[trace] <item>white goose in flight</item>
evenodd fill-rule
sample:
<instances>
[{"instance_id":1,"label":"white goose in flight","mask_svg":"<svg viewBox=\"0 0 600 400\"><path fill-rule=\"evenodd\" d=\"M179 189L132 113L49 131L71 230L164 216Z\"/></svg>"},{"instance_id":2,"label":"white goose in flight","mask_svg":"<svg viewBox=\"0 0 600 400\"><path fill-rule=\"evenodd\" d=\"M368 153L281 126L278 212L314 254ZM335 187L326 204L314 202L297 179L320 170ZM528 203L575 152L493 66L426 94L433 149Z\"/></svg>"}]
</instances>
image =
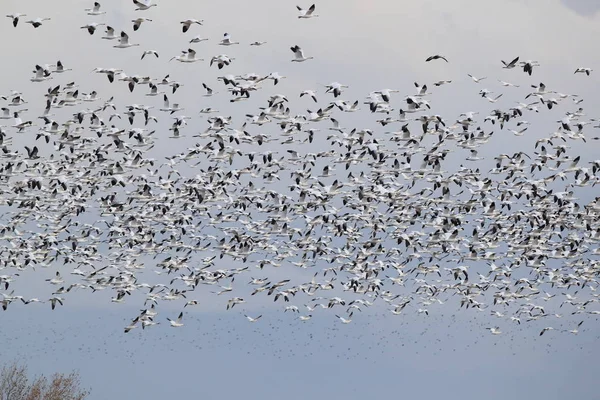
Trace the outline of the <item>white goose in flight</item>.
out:
<instances>
[{"instance_id":1,"label":"white goose in flight","mask_svg":"<svg viewBox=\"0 0 600 400\"><path fill-rule=\"evenodd\" d=\"M197 36L193 38L188 42L191 43L199 43L203 41L207 41L210 39L206 38L202 38L201 36Z\"/></svg>"},{"instance_id":2,"label":"white goose in flight","mask_svg":"<svg viewBox=\"0 0 600 400\"><path fill-rule=\"evenodd\" d=\"M176 320L172 320L169 318L167 318L167 319L172 327L181 327L185 324L182 323L183 312L180 312L180 313L177 319Z\"/></svg>"},{"instance_id":3,"label":"white goose in flight","mask_svg":"<svg viewBox=\"0 0 600 400\"><path fill-rule=\"evenodd\" d=\"M146 55L152 55L156 57L157 58L159 58L159 55L157 51L153 50L147 50L145 51L144 51L141 57L142 61L144 59Z\"/></svg>"},{"instance_id":4,"label":"white goose in flight","mask_svg":"<svg viewBox=\"0 0 600 400\"><path fill-rule=\"evenodd\" d=\"M118 39L118 36L115 36L115 29L110 26L106 26L106 31L105 36L102 37L102 39L111 40Z\"/></svg>"},{"instance_id":5,"label":"white goose in flight","mask_svg":"<svg viewBox=\"0 0 600 400\"><path fill-rule=\"evenodd\" d=\"M335 98L336 98L341 95L342 91L342 89L350 87L347 85L345 85L338 82L334 82L328 85L325 85L326 89L325 93L333 93L334 97Z\"/></svg>"},{"instance_id":6,"label":"white goose in flight","mask_svg":"<svg viewBox=\"0 0 600 400\"><path fill-rule=\"evenodd\" d=\"M54 64L55 69L51 72L56 73L62 73L73 70L70 68L65 68L60 60L58 60L56 64L55 66Z\"/></svg>"},{"instance_id":7,"label":"white goose in flight","mask_svg":"<svg viewBox=\"0 0 600 400\"><path fill-rule=\"evenodd\" d=\"M302 19L306 19L314 17L318 17L320 15L314 13L316 6L317 5L313 4L307 9L303 9L299 6L295 6L299 12L298 18Z\"/></svg>"},{"instance_id":8,"label":"white goose in flight","mask_svg":"<svg viewBox=\"0 0 600 400\"><path fill-rule=\"evenodd\" d=\"M202 25L203 21L204 20L188 19L183 21L182 21L179 23L183 25L182 28L183 33L185 33L188 31L192 24L195 24Z\"/></svg>"},{"instance_id":9,"label":"white goose in flight","mask_svg":"<svg viewBox=\"0 0 600 400\"><path fill-rule=\"evenodd\" d=\"M34 28L38 28L38 27L42 26L43 22L51 20L52 19L47 17L43 18L39 18L38 16L38 18L31 20L25 21L25 23L31 24Z\"/></svg>"},{"instance_id":10,"label":"white goose in flight","mask_svg":"<svg viewBox=\"0 0 600 400\"><path fill-rule=\"evenodd\" d=\"M584 73L589 76L593 69L585 67L580 67L575 70L574 74L580 73Z\"/></svg>"},{"instance_id":11,"label":"white goose in flight","mask_svg":"<svg viewBox=\"0 0 600 400\"><path fill-rule=\"evenodd\" d=\"M51 72L47 69L39 65L35 65L35 77L30 79L33 82L39 82L44 81L50 79L52 79L51 74Z\"/></svg>"},{"instance_id":12,"label":"white goose in flight","mask_svg":"<svg viewBox=\"0 0 600 400\"><path fill-rule=\"evenodd\" d=\"M150 9L151 7L155 7L158 5L155 3L151 3L151 1L149 0L133 0L133 3L138 7L134 10L138 11L139 10L144 11Z\"/></svg>"},{"instance_id":13,"label":"white goose in flight","mask_svg":"<svg viewBox=\"0 0 600 400\"><path fill-rule=\"evenodd\" d=\"M139 46L139 44L133 44L129 42L129 36L123 31L122 30L120 37L120 43L112 47L117 48L127 48L135 46Z\"/></svg>"},{"instance_id":14,"label":"white goose in flight","mask_svg":"<svg viewBox=\"0 0 600 400\"><path fill-rule=\"evenodd\" d=\"M519 62L519 57L514 58L511 62L507 63L505 61L501 60L504 66L502 67L505 69L511 69L515 67L516 67L518 60Z\"/></svg>"},{"instance_id":15,"label":"white goose in flight","mask_svg":"<svg viewBox=\"0 0 600 400\"><path fill-rule=\"evenodd\" d=\"M223 38L219 44L222 45L227 46L232 45L239 44L239 42L233 42L231 41L231 37L229 33L225 33Z\"/></svg>"},{"instance_id":16,"label":"white goose in flight","mask_svg":"<svg viewBox=\"0 0 600 400\"><path fill-rule=\"evenodd\" d=\"M338 315L335 315L341 322L345 324L348 324L353 321L352 320L351 317L352 319L353 312L351 312L348 317L347 319Z\"/></svg>"},{"instance_id":17,"label":"white goose in flight","mask_svg":"<svg viewBox=\"0 0 600 400\"><path fill-rule=\"evenodd\" d=\"M90 23L81 27L81 29L87 29L88 33L91 35L93 35L98 27L100 26L107 25L104 23Z\"/></svg>"},{"instance_id":18,"label":"white goose in flight","mask_svg":"<svg viewBox=\"0 0 600 400\"><path fill-rule=\"evenodd\" d=\"M99 2L94 2L94 7L92 8L87 9L83 10L86 11L88 15L94 16L99 15L106 14L106 11L100 11L101 5Z\"/></svg>"},{"instance_id":19,"label":"white goose in flight","mask_svg":"<svg viewBox=\"0 0 600 400\"><path fill-rule=\"evenodd\" d=\"M170 61L175 60L186 63L192 63L198 61L203 61L203 59L199 58L196 57L196 51L191 48L187 50L183 50L181 55L173 57Z\"/></svg>"},{"instance_id":20,"label":"white goose in flight","mask_svg":"<svg viewBox=\"0 0 600 400\"><path fill-rule=\"evenodd\" d=\"M469 77L476 83L478 83L483 80L487 78L488 77L483 77L479 78L472 76L474 75L468 74Z\"/></svg>"},{"instance_id":21,"label":"white goose in flight","mask_svg":"<svg viewBox=\"0 0 600 400\"><path fill-rule=\"evenodd\" d=\"M304 54L303 50L297 45L295 45L290 48L293 53L294 53L295 57L295 58L290 61L295 62L303 62L307 60L313 59L315 57L305 57Z\"/></svg>"},{"instance_id":22,"label":"white goose in flight","mask_svg":"<svg viewBox=\"0 0 600 400\"><path fill-rule=\"evenodd\" d=\"M202 83L203 88L206 90L206 94L203 96L208 97L209 97L218 92L215 92L209 87L204 83Z\"/></svg>"},{"instance_id":23,"label":"white goose in flight","mask_svg":"<svg viewBox=\"0 0 600 400\"><path fill-rule=\"evenodd\" d=\"M311 97L316 104L317 100L315 91L311 90L305 90L300 93L300 97L302 97L305 95Z\"/></svg>"},{"instance_id":24,"label":"white goose in flight","mask_svg":"<svg viewBox=\"0 0 600 400\"><path fill-rule=\"evenodd\" d=\"M248 319L249 322L255 322L263 316L261 315L260 315L254 318L247 315L243 315Z\"/></svg>"},{"instance_id":25,"label":"white goose in flight","mask_svg":"<svg viewBox=\"0 0 600 400\"><path fill-rule=\"evenodd\" d=\"M428 62L435 60L441 59L447 62L448 64L448 61L444 56L436 54L436 55L429 56L425 61Z\"/></svg>"},{"instance_id":26,"label":"white goose in flight","mask_svg":"<svg viewBox=\"0 0 600 400\"><path fill-rule=\"evenodd\" d=\"M7 18L11 18L12 20L13 27L15 27L16 28L21 17L23 17L27 15L25 14L19 13L16 13L12 14L6 15Z\"/></svg>"},{"instance_id":27,"label":"white goose in flight","mask_svg":"<svg viewBox=\"0 0 600 400\"><path fill-rule=\"evenodd\" d=\"M164 107L159 110L161 111L173 113L177 111L182 111L183 109L179 107L179 103L173 103L173 105L171 106L168 98L166 94L164 96L163 94L163 99Z\"/></svg>"},{"instance_id":28,"label":"white goose in flight","mask_svg":"<svg viewBox=\"0 0 600 400\"><path fill-rule=\"evenodd\" d=\"M136 31L140 28L142 23L145 22L152 22L152 19L144 18L137 18L137 19L130 21L134 23L133 28L133 30Z\"/></svg>"}]
</instances>

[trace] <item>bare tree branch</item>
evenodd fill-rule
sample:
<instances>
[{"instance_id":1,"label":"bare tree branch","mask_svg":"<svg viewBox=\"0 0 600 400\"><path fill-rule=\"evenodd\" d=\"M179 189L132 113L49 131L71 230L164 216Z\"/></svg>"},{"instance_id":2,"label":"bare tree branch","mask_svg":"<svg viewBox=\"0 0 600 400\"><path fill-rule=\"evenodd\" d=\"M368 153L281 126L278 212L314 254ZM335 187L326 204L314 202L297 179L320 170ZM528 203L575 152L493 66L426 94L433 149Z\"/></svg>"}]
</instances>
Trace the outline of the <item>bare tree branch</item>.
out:
<instances>
[{"instance_id":1,"label":"bare tree branch","mask_svg":"<svg viewBox=\"0 0 600 400\"><path fill-rule=\"evenodd\" d=\"M29 379L27 368L23 365L14 362L6 366L0 371L0 400L83 400L89 395L89 391L82 389L79 374L75 372L69 374L55 373L49 381L43 374L33 379Z\"/></svg>"}]
</instances>

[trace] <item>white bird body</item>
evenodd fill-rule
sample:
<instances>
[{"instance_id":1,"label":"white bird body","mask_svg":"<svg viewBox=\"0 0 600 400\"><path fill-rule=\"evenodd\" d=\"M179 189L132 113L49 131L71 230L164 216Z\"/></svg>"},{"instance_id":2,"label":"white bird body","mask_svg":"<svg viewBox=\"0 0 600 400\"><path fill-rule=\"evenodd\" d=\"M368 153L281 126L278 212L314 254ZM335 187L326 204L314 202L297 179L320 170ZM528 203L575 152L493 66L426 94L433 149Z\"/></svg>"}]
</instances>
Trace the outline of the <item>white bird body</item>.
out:
<instances>
[{"instance_id":1,"label":"white bird body","mask_svg":"<svg viewBox=\"0 0 600 400\"><path fill-rule=\"evenodd\" d=\"M151 19L140 17L131 21L133 24L133 29L134 31L138 31L142 24L142 23L147 22L152 22L153 20Z\"/></svg>"},{"instance_id":2,"label":"white bird body","mask_svg":"<svg viewBox=\"0 0 600 400\"><path fill-rule=\"evenodd\" d=\"M478 78L470 74L467 75L476 83L478 83L483 80L487 78L488 77L484 77Z\"/></svg>"},{"instance_id":3,"label":"white bird body","mask_svg":"<svg viewBox=\"0 0 600 400\"><path fill-rule=\"evenodd\" d=\"M584 73L589 76L593 70L593 69L585 67L580 67L575 70L574 74L580 73Z\"/></svg>"},{"instance_id":4,"label":"white bird body","mask_svg":"<svg viewBox=\"0 0 600 400\"><path fill-rule=\"evenodd\" d=\"M184 312L181 312L176 320L172 320L169 318L167 318L172 328L173 327L181 327L185 324L182 323L183 313Z\"/></svg>"},{"instance_id":5,"label":"white bird body","mask_svg":"<svg viewBox=\"0 0 600 400\"><path fill-rule=\"evenodd\" d=\"M151 3L151 0L133 0L133 3L138 7L134 10L138 11L139 10L144 11L150 9L151 7L155 7L158 5L155 3Z\"/></svg>"},{"instance_id":6,"label":"white bird body","mask_svg":"<svg viewBox=\"0 0 600 400\"><path fill-rule=\"evenodd\" d=\"M25 23L31 24L34 28L38 28L38 27L42 26L42 25L44 21L49 21L52 19L47 17L43 18L42 18L39 17L32 20L25 21Z\"/></svg>"},{"instance_id":7,"label":"white bird body","mask_svg":"<svg viewBox=\"0 0 600 400\"><path fill-rule=\"evenodd\" d=\"M122 31L120 36L120 40L118 44L112 47L117 48L127 48L137 46L139 46L139 44L133 44L129 42L129 36L123 31Z\"/></svg>"},{"instance_id":8,"label":"white bird body","mask_svg":"<svg viewBox=\"0 0 600 400\"><path fill-rule=\"evenodd\" d=\"M111 40L118 39L119 37L115 35L115 30L110 26L106 26L106 32L102 39Z\"/></svg>"},{"instance_id":9,"label":"white bird body","mask_svg":"<svg viewBox=\"0 0 600 400\"><path fill-rule=\"evenodd\" d=\"M100 26L107 25L104 23L97 23L93 22L95 23L90 23L85 25L80 28L82 29L86 29L90 35L93 35L98 27Z\"/></svg>"},{"instance_id":10,"label":"white bird body","mask_svg":"<svg viewBox=\"0 0 600 400\"><path fill-rule=\"evenodd\" d=\"M187 50L183 50L181 55L171 58L171 60L169 61L176 60L185 63L191 63L199 61L203 61L203 59L199 58L196 57L196 51L191 48Z\"/></svg>"},{"instance_id":11,"label":"white bird body","mask_svg":"<svg viewBox=\"0 0 600 400\"><path fill-rule=\"evenodd\" d=\"M188 42L191 43L198 43L203 41L207 41L210 39L204 38L201 37L201 36L197 36L193 38Z\"/></svg>"},{"instance_id":12,"label":"white bird body","mask_svg":"<svg viewBox=\"0 0 600 400\"><path fill-rule=\"evenodd\" d=\"M296 6L297 9L299 13L298 18L301 19L306 19L314 17L318 17L320 15L314 13L316 6L317 5L313 4L307 9L303 9L299 6Z\"/></svg>"},{"instance_id":13,"label":"white bird body","mask_svg":"<svg viewBox=\"0 0 600 400\"><path fill-rule=\"evenodd\" d=\"M159 58L159 55L157 51L153 50L147 50L145 51L144 51L141 57L142 61L144 59L146 55L152 55L156 57L157 58Z\"/></svg>"},{"instance_id":14,"label":"white bird body","mask_svg":"<svg viewBox=\"0 0 600 400\"><path fill-rule=\"evenodd\" d=\"M182 24L182 29L183 33L186 33L193 24L202 25L203 21L204 20L188 19L187 20L181 21L180 24Z\"/></svg>"},{"instance_id":15,"label":"white bird body","mask_svg":"<svg viewBox=\"0 0 600 400\"><path fill-rule=\"evenodd\" d=\"M229 33L225 33L223 38L220 42L219 45L229 46L232 45L239 44L239 42L235 42L231 41L231 38Z\"/></svg>"},{"instance_id":16,"label":"white bird body","mask_svg":"<svg viewBox=\"0 0 600 400\"><path fill-rule=\"evenodd\" d=\"M101 5L99 2L95 2L93 8L85 9L88 15L95 16L99 15L106 14L106 11L100 11Z\"/></svg>"},{"instance_id":17,"label":"white bird body","mask_svg":"<svg viewBox=\"0 0 600 400\"><path fill-rule=\"evenodd\" d=\"M303 50L297 45L290 47L296 58L292 59L293 62L303 62L307 60L313 59L313 57L305 57L304 54Z\"/></svg>"},{"instance_id":18,"label":"white bird body","mask_svg":"<svg viewBox=\"0 0 600 400\"><path fill-rule=\"evenodd\" d=\"M19 13L12 13L14 14L10 14L6 15L7 18L11 18L12 20L13 26L16 28L21 17L27 16L25 15L27 14Z\"/></svg>"},{"instance_id":19,"label":"white bird body","mask_svg":"<svg viewBox=\"0 0 600 400\"><path fill-rule=\"evenodd\" d=\"M345 318L338 315L335 315L341 322L345 324L348 324L353 321L352 320L351 318L353 314L352 312L351 312L348 317L349 318Z\"/></svg>"}]
</instances>

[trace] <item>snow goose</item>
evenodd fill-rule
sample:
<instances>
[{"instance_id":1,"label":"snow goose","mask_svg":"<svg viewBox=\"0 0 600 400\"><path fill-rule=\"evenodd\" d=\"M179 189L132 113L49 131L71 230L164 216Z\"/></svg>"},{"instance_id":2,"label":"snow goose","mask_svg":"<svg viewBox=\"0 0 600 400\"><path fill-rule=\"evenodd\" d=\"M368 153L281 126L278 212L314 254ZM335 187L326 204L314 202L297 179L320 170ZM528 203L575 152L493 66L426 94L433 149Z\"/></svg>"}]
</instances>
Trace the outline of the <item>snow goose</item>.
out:
<instances>
[{"instance_id":1,"label":"snow goose","mask_svg":"<svg viewBox=\"0 0 600 400\"><path fill-rule=\"evenodd\" d=\"M554 328L552 327L547 327L543 328L539 335L540 336L542 336L545 332L550 330L554 330Z\"/></svg>"},{"instance_id":2,"label":"snow goose","mask_svg":"<svg viewBox=\"0 0 600 400\"><path fill-rule=\"evenodd\" d=\"M239 42L233 42L232 43L231 38L229 33L225 33L223 38L220 42L219 45L222 45L227 46L232 45L239 44Z\"/></svg>"},{"instance_id":3,"label":"snow goose","mask_svg":"<svg viewBox=\"0 0 600 400\"><path fill-rule=\"evenodd\" d=\"M156 6L158 5L155 3L151 3L151 1L149 0L133 0L133 3L138 7L134 10L138 11L139 10L144 11Z\"/></svg>"},{"instance_id":4,"label":"snow goose","mask_svg":"<svg viewBox=\"0 0 600 400\"><path fill-rule=\"evenodd\" d=\"M192 24L195 24L202 25L203 21L204 20L188 19L183 21L182 21L179 23L183 25L182 28L183 33L185 33L188 31Z\"/></svg>"},{"instance_id":5,"label":"snow goose","mask_svg":"<svg viewBox=\"0 0 600 400\"><path fill-rule=\"evenodd\" d=\"M181 55L171 58L171 60L169 61L176 60L180 62L189 63L190 63L198 61L203 61L203 59L197 58L196 55L196 51L191 48L187 50L183 50Z\"/></svg>"},{"instance_id":6,"label":"snow goose","mask_svg":"<svg viewBox=\"0 0 600 400\"><path fill-rule=\"evenodd\" d=\"M136 31L140 28L142 23L145 22L152 22L152 19L144 18L137 18L137 19L130 21L134 23L133 28L133 30Z\"/></svg>"},{"instance_id":7,"label":"snow goose","mask_svg":"<svg viewBox=\"0 0 600 400\"><path fill-rule=\"evenodd\" d=\"M252 46L261 46L267 43L266 41L256 41L249 44Z\"/></svg>"},{"instance_id":8,"label":"snow goose","mask_svg":"<svg viewBox=\"0 0 600 400\"><path fill-rule=\"evenodd\" d=\"M302 97L305 95L306 95L312 98L315 103L317 102L317 100L316 96L315 91L311 90L305 90L300 93L300 97Z\"/></svg>"},{"instance_id":9,"label":"snow goose","mask_svg":"<svg viewBox=\"0 0 600 400\"><path fill-rule=\"evenodd\" d=\"M342 89L350 87L347 85L345 85L338 82L334 82L328 85L325 85L326 89L326 93L333 93L334 97L335 98L339 97L342 93Z\"/></svg>"},{"instance_id":10,"label":"snow goose","mask_svg":"<svg viewBox=\"0 0 600 400\"><path fill-rule=\"evenodd\" d=\"M490 328L485 328L489 330L491 334L496 335L498 335L502 333L499 328L500 327L494 327Z\"/></svg>"},{"instance_id":11,"label":"snow goose","mask_svg":"<svg viewBox=\"0 0 600 400\"><path fill-rule=\"evenodd\" d=\"M314 14L315 8L316 10L316 6L317 5L313 4L307 9L303 9L299 6L296 6L297 9L299 13L298 18L301 19L306 19L319 16L318 14Z\"/></svg>"},{"instance_id":12,"label":"snow goose","mask_svg":"<svg viewBox=\"0 0 600 400\"><path fill-rule=\"evenodd\" d=\"M506 87L519 87L521 86L517 85L507 82L500 80L497 81L502 85Z\"/></svg>"},{"instance_id":13,"label":"snow goose","mask_svg":"<svg viewBox=\"0 0 600 400\"><path fill-rule=\"evenodd\" d=\"M202 83L203 88L206 90L206 94L203 96L208 97L209 97L218 92L215 92L209 87L204 83Z\"/></svg>"},{"instance_id":14,"label":"snow goose","mask_svg":"<svg viewBox=\"0 0 600 400\"><path fill-rule=\"evenodd\" d=\"M348 317L347 319L338 315L335 315L341 322L345 324L348 324L353 321L352 320L351 318L353 314L353 312L351 312Z\"/></svg>"},{"instance_id":15,"label":"snow goose","mask_svg":"<svg viewBox=\"0 0 600 400\"><path fill-rule=\"evenodd\" d=\"M56 73L61 73L73 70L71 68L65 69L61 61L59 59L56 64L55 66L54 64L55 69L51 72Z\"/></svg>"},{"instance_id":16,"label":"snow goose","mask_svg":"<svg viewBox=\"0 0 600 400\"><path fill-rule=\"evenodd\" d=\"M99 15L106 14L106 11L100 11L101 5L99 2L94 2L94 4L93 8L86 9L83 11L86 11L88 15L95 16Z\"/></svg>"},{"instance_id":17,"label":"snow goose","mask_svg":"<svg viewBox=\"0 0 600 400\"><path fill-rule=\"evenodd\" d=\"M43 68L42 66L36 64L35 69L35 77L30 79L33 82L39 82L47 80L52 78L51 73L47 68Z\"/></svg>"},{"instance_id":18,"label":"snow goose","mask_svg":"<svg viewBox=\"0 0 600 400\"><path fill-rule=\"evenodd\" d=\"M139 46L139 44L133 44L129 42L129 36L123 31L122 30L120 37L120 43L112 47L117 48L127 48L135 46Z\"/></svg>"},{"instance_id":19,"label":"snow goose","mask_svg":"<svg viewBox=\"0 0 600 400\"><path fill-rule=\"evenodd\" d=\"M273 80L274 85L277 85L278 83L281 79L285 79L287 77L281 75L277 72L268 73L270 74L263 79L268 79Z\"/></svg>"},{"instance_id":20,"label":"snow goose","mask_svg":"<svg viewBox=\"0 0 600 400\"><path fill-rule=\"evenodd\" d=\"M49 300L51 304L51 309L54 310L56 306L56 303L59 303L62 307L64 299L59 297L53 297L49 299Z\"/></svg>"},{"instance_id":21,"label":"snow goose","mask_svg":"<svg viewBox=\"0 0 600 400\"><path fill-rule=\"evenodd\" d=\"M51 279L47 279L45 280L51 284L56 285L63 283L64 281L61 277L60 273L58 270L55 274L55 277Z\"/></svg>"},{"instance_id":22,"label":"snow goose","mask_svg":"<svg viewBox=\"0 0 600 400\"><path fill-rule=\"evenodd\" d=\"M224 54L223 54L212 57L209 66L212 66L214 62L215 63L217 64L218 68L218 69L222 69L224 66L228 66L234 59Z\"/></svg>"},{"instance_id":23,"label":"snow goose","mask_svg":"<svg viewBox=\"0 0 600 400\"><path fill-rule=\"evenodd\" d=\"M26 16L26 14L19 13L16 13L12 14L6 15L7 18L11 18L13 26L16 28L18 24L20 18Z\"/></svg>"},{"instance_id":24,"label":"snow goose","mask_svg":"<svg viewBox=\"0 0 600 400\"><path fill-rule=\"evenodd\" d=\"M158 90L158 86L152 83L149 84L150 92L145 95L148 96L156 96L160 94L164 94L164 92L159 92Z\"/></svg>"},{"instance_id":25,"label":"snow goose","mask_svg":"<svg viewBox=\"0 0 600 400\"><path fill-rule=\"evenodd\" d=\"M38 27L42 26L43 22L45 21L49 21L52 19L47 17L43 18L39 18L38 16L38 18L31 20L25 21L25 23L31 24L34 28L38 28Z\"/></svg>"},{"instance_id":26,"label":"snow goose","mask_svg":"<svg viewBox=\"0 0 600 400\"><path fill-rule=\"evenodd\" d=\"M236 304L240 304L245 303L245 299L239 297L235 297L227 301L227 310L234 307Z\"/></svg>"},{"instance_id":27,"label":"snow goose","mask_svg":"<svg viewBox=\"0 0 600 400\"><path fill-rule=\"evenodd\" d=\"M159 58L159 53L153 50L146 50L148 51L144 51L141 57L142 61L144 59L146 55L152 55L156 57L157 58Z\"/></svg>"},{"instance_id":28,"label":"snow goose","mask_svg":"<svg viewBox=\"0 0 600 400\"><path fill-rule=\"evenodd\" d=\"M13 115L14 118L13 127L18 129L20 133L21 132L26 128L32 126L32 121L27 121L23 122L21 118L19 117L18 112L14 112Z\"/></svg>"},{"instance_id":29,"label":"snow goose","mask_svg":"<svg viewBox=\"0 0 600 400\"><path fill-rule=\"evenodd\" d=\"M88 33L91 35L93 35L98 27L100 26L107 25L104 23L89 23L91 24L87 24L81 27L81 29L87 29Z\"/></svg>"},{"instance_id":30,"label":"snow goose","mask_svg":"<svg viewBox=\"0 0 600 400\"><path fill-rule=\"evenodd\" d=\"M8 108L4 107L0 109L2 112L0 115L0 119L11 119L12 117L11 110ZM21 111L23 111L22 109Z\"/></svg>"},{"instance_id":31,"label":"snow goose","mask_svg":"<svg viewBox=\"0 0 600 400\"><path fill-rule=\"evenodd\" d=\"M203 41L207 41L210 39L204 38L201 37L201 36L197 36L193 38L188 42L191 43L198 43Z\"/></svg>"},{"instance_id":32,"label":"snow goose","mask_svg":"<svg viewBox=\"0 0 600 400\"><path fill-rule=\"evenodd\" d=\"M382 99L386 102L389 103L391 95L391 93L398 93L399 91L400 90L388 89L383 89L379 91L374 91L373 93L379 94ZM424 85L423 90L426 91L427 87L425 86Z\"/></svg>"},{"instance_id":33,"label":"snow goose","mask_svg":"<svg viewBox=\"0 0 600 400\"><path fill-rule=\"evenodd\" d=\"M503 60L500 61L504 64L503 68L506 69L510 69L514 68L517 64L518 60L519 62L519 57L514 58L511 62L507 63Z\"/></svg>"},{"instance_id":34,"label":"snow goose","mask_svg":"<svg viewBox=\"0 0 600 400\"><path fill-rule=\"evenodd\" d=\"M449 80L441 80L436 82L435 81L434 86L438 87L443 85L445 84L449 84L453 81Z\"/></svg>"},{"instance_id":35,"label":"snow goose","mask_svg":"<svg viewBox=\"0 0 600 400\"><path fill-rule=\"evenodd\" d=\"M290 61L294 62L302 62L308 60L313 59L313 57L305 57L304 54L303 50L297 45L293 45L295 46L290 47L291 51L295 54L295 58Z\"/></svg>"},{"instance_id":36,"label":"snow goose","mask_svg":"<svg viewBox=\"0 0 600 400\"><path fill-rule=\"evenodd\" d=\"M443 56L439 55L436 54L436 55L429 56L425 61L425 62L429 62L435 60L442 59L447 62L449 61Z\"/></svg>"},{"instance_id":37,"label":"snow goose","mask_svg":"<svg viewBox=\"0 0 600 400\"><path fill-rule=\"evenodd\" d=\"M580 67L575 70L574 74L580 73L584 73L589 76L593 69L584 67Z\"/></svg>"},{"instance_id":38,"label":"snow goose","mask_svg":"<svg viewBox=\"0 0 600 400\"><path fill-rule=\"evenodd\" d=\"M117 37L119 36L115 36L115 29L110 26L106 26L106 31L105 36L102 37L102 39L111 40L119 38Z\"/></svg>"},{"instance_id":39,"label":"snow goose","mask_svg":"<svg viewBox=\"0 0 600 400\"><path fill-rule=\"evenodd\" d=\"M167 318L167 319L172 327L180 327L184 325L181 321L182 321L183 316L183 312L180 312L180 313L177 319L176 320L172 320L169 318Z\"/></svg>"},{"instance_id":40,"label":"snow goose","mask_svg":"<svg viewBox=\"0 0 600 400\"><path fill-rule=\"evenodd\" d=\"M477 78L470 74L467 75L476 83L478 83L483 80L487 78L488 77L485 77Z\"/></svg>"},{"instance_id":41,"label":"snow goose","mask_svg":"<svg viewBox=\"0 0 600 400\"><path fill-rule=\"evenodd\" d=\"M259 320L262 316L263 315L256 316L258 317L253 318L247 315L243 315L248 319L249 322L255 322Z\"/></svg>"},{"instance_id":42,"label":"snow goose","mask_svg":"<svg viewBox=\"0 0 600 400\"><path fill-rule=\"evenodd\" d=\"M484 96L484 98L486 98L489 102L494 103L498 101L503 95L502 93L500 94L494 98L492 98L488 96Z\"/></svg>"},{"instance_id":43,"label":"snow goose","mask_svg":"<svg viewBox=\"0 0 600 400\"><path fill-rule=\"evenodd\" d=\"M540 65L538 61L529 60L527 61L523 61L519 63L520 67L522 67L524 72L531 76L533 71L533 67L537 66L541 66Z\"/></svg>"}]
</instances>

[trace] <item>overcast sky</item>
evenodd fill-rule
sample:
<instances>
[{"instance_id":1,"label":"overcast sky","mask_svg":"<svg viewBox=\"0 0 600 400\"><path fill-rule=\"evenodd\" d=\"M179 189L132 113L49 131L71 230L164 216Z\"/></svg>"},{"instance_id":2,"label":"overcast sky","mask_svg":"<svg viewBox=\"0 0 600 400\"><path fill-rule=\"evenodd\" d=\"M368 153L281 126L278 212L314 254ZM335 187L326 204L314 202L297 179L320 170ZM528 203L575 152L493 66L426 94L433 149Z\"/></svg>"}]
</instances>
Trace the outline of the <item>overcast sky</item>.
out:
<instances>
[{"instance_id":1,"label":"overcast sky","mask_svg":"<svg viewBox=\"0 0 600 400\"><path fill-rule=\"evenodd\" d=\"M31 120L44 110L43 94L50 83L29 83L34 65L62 61L73 73L57 78L52 84L76 81L84 93L95 89L104 100L114 95L116 104L162 104L160 98L147 99L145 86L130 94L124 82L109 84L104 75L90 73L96 67L122 68L127 73L161 78L167 74L185 84L171 99L182 104L194 119L186 133L191 135L206 128L205 118L197 115L197 109L210 106L234 117L234 127L240 127L245 113L255 113L269 95L282 92L290 97L290 107L299 113L315 106L310 99L297 97L302 89L322 89L322 85L335 81L350 85L343 97L349 100L364 99L372 89L399 89L401 95L414 93L413 82L428 83L450 78L453 84L436 88L430 100L435 112L452 121L467 110L487 113L496 106L481 103L477 92L484 87L501 94L514 90L519 96L505 95L498 106L511 107L529 91L528 86L542 82L555 91L581 95L589 117L600 117L599 83L600 57L595 40L600 36L600 2L593 0L463 0L442 1L330 0L317 4L318 19L298 20L294 3L273 0L200 2L193 0L157 0L160 5L146 12L136 12L130 1L102 1L106 16L90 17L83 11L92 1L1 0L1 15L17 12L53 19L37 29L22 23L14 30L8 18L0 21L2 65L0 96L19 89L30 102ZM202 306L188 312L185 326L176 331L163 326L124 335L122 329L137 310L132 306L111 304L109 293L74 297L69 306L50 312L48 305L15 306L0 315L0 334L7 341L0 349L0 363L14 359L26 360L34 372L48 373L78 369L92 392L91 399L150 398L284 398L291 399L407 397L456 399L559 398L591 399L598 395L593 382L600 353L598 323L590 318L578 335L538 335L543 323L523 327L507 326L504 335L485 335L494 320L450 307L439 307L426 316L413 313L395 317L383 310L367 310L349 326L335 319L317 316L305 324L262 303L245 311L265 316L252 325L239 313L226 312L222 303L209 303L214 296L199 297ZM246 102L229 104L229 96L202 97L202 81L224 92L217 76L254 72L262 74L276 71L288 77L277 86L265 85L266 89ZM166 61L189 47L189 39L198 34L211 40L193 46L202 58L225 53L237 58L228 69L209 68L207 63L187 65ZM112 49L113 42L101 40L102 27L92 36L79 27L91 21L106 22L117 30L125 29L139 48ZM552 132L559 117L542 114L527 116L534 127L517 145L530 148L535 140ZM531 78L517 70L502 70L500 61L518 56L542 63ZM165 141L153 151L153 156L185 150L193 141ZM25 277L14 290L28 297L36 297L43 283ZM374 119L358 115L344 116L343 125L375 128ZM290 45L299 44L314 61L291 63ZM598 158L597 143L572 145L585 158ZM515 151L514 136L508 134L491 152ZM204 26L194 26L183 36L179 21L188 18L204 19ZM225 31L242 45L226 48L216 45ZM130 20L141 15L152 19L134 35ZM157 49L161 58L139 60L142 50ZM598 69L589 77L572 74L578 66ZM444 54L450 62L423 62L431 54ZM161 324L179 311L167 307L160 315ZM521 88L501 88L497 78L519 84ZM466 74L489 77L477 86ZM249 41L268 41L263 47L249 47ZM573 111L576 107L568 103L559 112ZM167 128L169 122L161 120L156 130Z\"/></svg>"}]
</instances>

